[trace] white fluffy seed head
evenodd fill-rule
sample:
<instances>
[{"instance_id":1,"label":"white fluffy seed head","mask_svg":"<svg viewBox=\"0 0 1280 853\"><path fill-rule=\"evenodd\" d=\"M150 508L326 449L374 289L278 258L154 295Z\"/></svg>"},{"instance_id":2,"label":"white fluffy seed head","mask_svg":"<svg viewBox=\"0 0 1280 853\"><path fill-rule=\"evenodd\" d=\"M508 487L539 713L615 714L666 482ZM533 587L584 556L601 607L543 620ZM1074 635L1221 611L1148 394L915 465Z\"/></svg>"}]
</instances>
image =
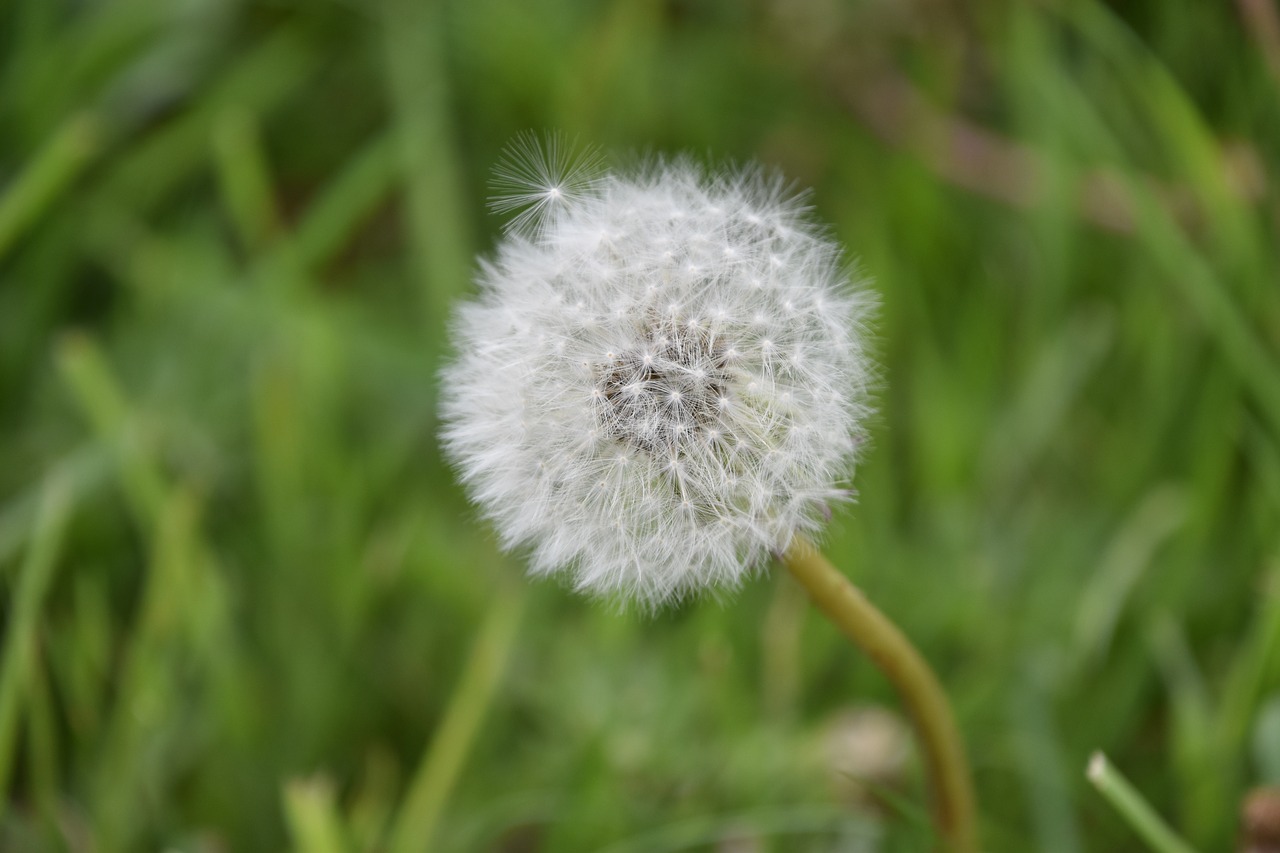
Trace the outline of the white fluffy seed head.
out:
<instances>
[{"instance_id":1,"label":"white fluffy seed head","mask_svg":"<svg viewBox=\"0 0 1280 853\"><path fill-rule=\"evenodd\" d=\"M533 573L568 572L576 588L598 595L619 594L651 607L712 587L736 585L802 532L816 532L834 504L843 500L862 435L869 367L862 340L869 298L853 284L835 246L778 181L751 170L712 177L687 160L654 163L633 174L576 175L574 189L537 208L559 179L550 170L527 167L526 203L538 209L508 234L478 274L479 296L458 309L453 330L457 354L442 375L443 446L472 498L495 525L506 548L529 547Z\"/></svg>"}]
</instances>

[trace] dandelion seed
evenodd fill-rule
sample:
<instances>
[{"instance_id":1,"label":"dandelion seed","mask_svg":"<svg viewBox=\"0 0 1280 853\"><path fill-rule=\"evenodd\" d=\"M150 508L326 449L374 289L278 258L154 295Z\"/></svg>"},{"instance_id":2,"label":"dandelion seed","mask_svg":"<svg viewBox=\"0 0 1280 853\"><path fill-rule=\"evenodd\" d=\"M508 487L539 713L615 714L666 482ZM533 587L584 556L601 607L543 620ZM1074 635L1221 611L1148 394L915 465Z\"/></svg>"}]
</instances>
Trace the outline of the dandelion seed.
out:
<instances>
[{"instance_id":1,"label":"dandelion seed","mask_svg":"<svg viewBox=\"0 0 1280 853\"><path fill-rule=\"evenodd\" d=\"M652 607L717 585L735 585L802 534L818 531L834 505L849 498L848 482L863 431L869 366L861 336L869 301L841 265L838 250L776 181L751 170L712 176L686 160L662 161L628 174L603 172L594 161L572 160L559 139L540 149L526 136L499 169L501 188L491 206L515 215L494 257L480 268L478 298L459 307L452 332L458 354L442 373L443 446L471 495L509 548L526 547L534 574L566 573L582 591L602 595L621 594ZM520 411L524 429L511 429L511 411ZM550 470L552 479L527 476L530 470ZM795 356L779 362L779 341Z\"/></svg>"},{"instance_id":2,"label":"dandelion seed","mask_svg":"<svg viewBox=\"0 0 1280 853\"><path fill-rule=\"evenodd\" d=\"M535 133L526 133L516 138L495 168L489 208L498 214L514 214L506 226L508 232L527 233L553 222L557 213L592 191L593 186L603 172L603 160L599 152L593 149L577 149L562 135L554 134L543 140Z\"/></svg>"}]
</instances>

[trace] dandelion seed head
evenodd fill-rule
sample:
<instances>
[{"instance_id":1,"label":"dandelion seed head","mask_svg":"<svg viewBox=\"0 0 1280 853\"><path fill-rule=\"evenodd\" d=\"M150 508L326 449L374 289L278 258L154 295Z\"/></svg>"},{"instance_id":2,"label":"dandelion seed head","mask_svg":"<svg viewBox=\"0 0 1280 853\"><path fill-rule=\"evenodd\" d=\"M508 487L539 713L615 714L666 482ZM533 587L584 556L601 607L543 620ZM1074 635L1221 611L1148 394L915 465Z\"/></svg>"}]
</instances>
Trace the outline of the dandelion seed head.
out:
<instances>
[{"instance_id":1,"label":"dandelion seed head","mask_svg":"<svg viewBox=\"0 0 1280 853\"><path fill-rule=\"evenodd\" d=\"M870 366L863 347L869 298L852 278L838 250L781 182L752 169L713 176L687 160L659 161L630 173L563 171L535 163L566 162L565 151L537 149L525 138L524 165L504 165L505 174L536 178L541 189L498 196L494 209L515 213L514 225L477 274L478 296L458 307L452 332L457 354L442 374L442 446L474 501L495 526L505 547L528 549L532 573L566 575L578 589L597 595L620 595L652 607L717 586L734 586L802 533L815 533L850 492L847 487L863 434Z\"/></svg>"}]
</instances>

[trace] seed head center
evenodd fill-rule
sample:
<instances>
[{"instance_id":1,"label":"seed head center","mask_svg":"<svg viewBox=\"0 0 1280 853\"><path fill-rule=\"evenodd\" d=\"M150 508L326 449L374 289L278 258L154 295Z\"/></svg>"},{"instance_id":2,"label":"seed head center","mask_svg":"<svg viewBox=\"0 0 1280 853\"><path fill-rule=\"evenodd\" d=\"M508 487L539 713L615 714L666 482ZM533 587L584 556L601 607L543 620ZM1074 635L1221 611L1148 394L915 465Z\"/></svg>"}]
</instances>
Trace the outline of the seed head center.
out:
<instances>
[{"instance_id":1,"label":"seed head center","mask_svg":"<svg viewBox=\"0 0 1280 853\"><path fill-rule=\"evenodd\" d=\"M722 435L723 403L728 393L727 353L724 347L705 328L664 318L647 324L635 345L610 352L596 370L596 384L593 390L597 413L606 434L637 449L653 454L679 455L685 443Z\"/></svg>"}]
</instances>

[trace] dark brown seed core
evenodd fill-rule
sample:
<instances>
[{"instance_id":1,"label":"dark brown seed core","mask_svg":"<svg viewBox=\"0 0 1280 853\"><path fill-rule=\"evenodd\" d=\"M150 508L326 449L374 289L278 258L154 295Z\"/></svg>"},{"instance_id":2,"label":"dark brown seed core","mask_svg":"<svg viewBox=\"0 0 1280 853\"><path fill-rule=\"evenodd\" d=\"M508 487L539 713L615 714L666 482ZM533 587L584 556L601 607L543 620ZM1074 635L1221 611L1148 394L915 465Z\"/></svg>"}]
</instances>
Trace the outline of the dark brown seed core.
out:
<instances>
[{"instance_id":1,"label":"dark brown seed core","mask_svg":"<svg viewBox=\"0 0 1280 853\"><path fill-rule=\"evenodd\" d=\"M732 353L707 330L696 324L670 322L646 324L639 343L622 352L611 354L608 360L598 366L596 385L600 419L608 435L650 454L672 454L691 440L722 444L721 421L723 406L727 404L728 366Z\"/></svg>"}]
</instances>

